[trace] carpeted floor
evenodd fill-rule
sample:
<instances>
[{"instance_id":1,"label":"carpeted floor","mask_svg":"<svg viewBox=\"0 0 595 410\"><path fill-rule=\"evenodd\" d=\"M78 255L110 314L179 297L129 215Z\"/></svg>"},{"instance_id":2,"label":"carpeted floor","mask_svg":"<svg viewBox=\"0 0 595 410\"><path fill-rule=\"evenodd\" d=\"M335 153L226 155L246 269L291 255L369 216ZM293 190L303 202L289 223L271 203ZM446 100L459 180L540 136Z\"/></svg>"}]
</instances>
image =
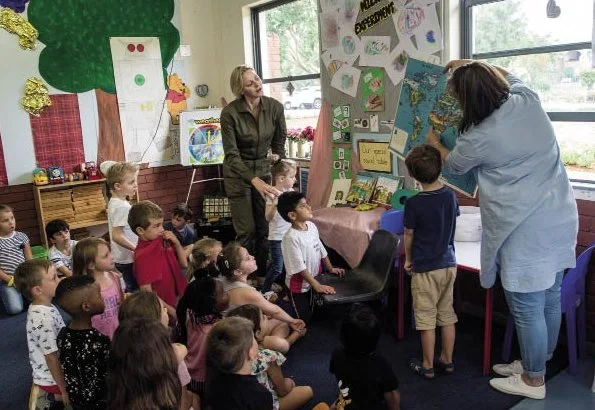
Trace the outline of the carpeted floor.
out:
<instances>
[{"instance_id":1,"label":"carpeted floor","mask_svg":"<svg viewBox=\"0 0 595 410\"><path fill-rule=\"evenodd\" d=\"M420 346L417 333L408 328L405 340L397 342L391 334L384 332L378 349L391 363L400 381L403 409L453 409L480 408L484 410L507 409L519 402L520 398L499 393L488 386L489 377L481 377L483 320L462 314L457 329L457 341L455 351L456 374L437 378L432 381L423 380L406 368L408 358L420 355ZM328 364L332 350L339 344L338 331L342 309L319 310L310 324L307 336L296 343L288 355L288 359L284 367L284 374L294 378L298 385L312 385L316 396L306 408L310 408L316 403L322 401L330 403L336 398L337 390L335 381L328 371ZM0 390L0 409L25 410L31 381L24 326L26 313L11 317L0 314L0 371L2 386ZM559 348L554 358L548 365L548 377L552 376L565 366L566 350ZM502 341L503 329L494 324L493 362L500 357L500 345Z\"/></svg>"}]
</instances>

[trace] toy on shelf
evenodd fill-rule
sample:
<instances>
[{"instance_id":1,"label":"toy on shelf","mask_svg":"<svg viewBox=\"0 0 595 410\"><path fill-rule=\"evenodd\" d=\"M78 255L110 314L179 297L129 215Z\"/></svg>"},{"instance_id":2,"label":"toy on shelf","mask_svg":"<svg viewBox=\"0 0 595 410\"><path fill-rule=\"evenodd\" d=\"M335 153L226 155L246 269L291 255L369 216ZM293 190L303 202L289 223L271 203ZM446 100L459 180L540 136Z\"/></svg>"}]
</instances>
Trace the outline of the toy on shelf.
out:
<instances>
[{"instance_id":1,"label":"toy on shelf","mask_svg":"<svg viewBox=\"0 0 595 410\"><path fill-rule=\"evenodd\" d=\"M49 181L47 173L45 169L43 168L35 168L33 171L33 184L36 185L45 185L49 184Z\"/></svg>"},{"instance_id":2,"label":"toy on shelf","mask_svg":"<svg viewBox=\"0 0 595 410\"><path fill-rule=\"evenodd\" d=\"M57 166L50 166L48 169L49 176L49 180L50 184L59 184L64 183L65 179L63 170L61 167Z\"/></svg>"},{"instance_id":3,"label":"toy on shelf","mask_svg":"<svg viewBox=\"0 0 595 410\"><path fill-rule=\"evenodd\" d=\"M80 165L81 171L82 172L87 180L98 180L103 178L97 166L95 161L88 161Z\"/></svg>"},{"instance_id":4,"label":"toy on shelf","mask_svg":"<svg viewBox=\"0 0 595 410\"><path fill-rule=\"evenodd\" d=\"M69 182L80 181L84 180L84 175L83 173L75 172L74 173L66 174L65 175L65 179Z\"/></svg>"}]
</instances>

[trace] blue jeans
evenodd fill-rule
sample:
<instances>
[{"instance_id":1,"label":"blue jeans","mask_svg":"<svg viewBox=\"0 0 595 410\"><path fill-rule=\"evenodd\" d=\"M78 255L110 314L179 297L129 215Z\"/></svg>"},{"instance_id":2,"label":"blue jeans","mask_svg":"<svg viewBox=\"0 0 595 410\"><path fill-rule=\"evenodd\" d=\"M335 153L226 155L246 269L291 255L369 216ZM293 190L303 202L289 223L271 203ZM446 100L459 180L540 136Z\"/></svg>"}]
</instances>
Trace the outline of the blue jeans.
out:
<instances>
[{"instance_id":1,"label":"blue jeans","mask_svg":"<svg viewBox=\"0 0 595 410\"><path fill-rule=\"evenodd\" d=\"M139 289L138 285L133 272L133 263L127 264L120 264L116 263L115 266L118 271L122 274L126 287L125 292L128 293L134 292L134 291Z\"/></svg>"},{"instance_id":2,"label":"blue jeans","mask_svg":"<svg viewBox=\"0 0 595 410\"><path fill-rule=\"evenodd\" d=\"M513 316L518 338L524 371L532 378L544 377L546 372L546 361L552 356L557 344L561 320L561 286L564 270L556 274L555 282L550 288L543 291L526 293L511 292L506 290L504 292L510 311Z\"/></svg>"},{"instance_id":3,"label":"blue jeans","mask_svg":"<svg viewBox=\"0 0 595 410\"><path fill-rule=\"evenodd\" d=\"M3 305L5 309L8 314L13 315L17 314L23 311L24 307L23 299L21 295L16 288L12 287L8 287L4 282L0 286L0 297L2 301Z\"/></svg>"},{"instance_id":4,"label":"blue jeans","mask_svg":"<svg viewBox=\"0 0 595 410\"><path fill-rule=\"evenodd\" d=\"M262 291L265 292L270 291L272 285L275 281L281 274L283 269L283 257L281 247L281 241L270 240L269 243L270 244L271 262L267 270L265 279L262 287Z\"/></svg>"}]
</instances>

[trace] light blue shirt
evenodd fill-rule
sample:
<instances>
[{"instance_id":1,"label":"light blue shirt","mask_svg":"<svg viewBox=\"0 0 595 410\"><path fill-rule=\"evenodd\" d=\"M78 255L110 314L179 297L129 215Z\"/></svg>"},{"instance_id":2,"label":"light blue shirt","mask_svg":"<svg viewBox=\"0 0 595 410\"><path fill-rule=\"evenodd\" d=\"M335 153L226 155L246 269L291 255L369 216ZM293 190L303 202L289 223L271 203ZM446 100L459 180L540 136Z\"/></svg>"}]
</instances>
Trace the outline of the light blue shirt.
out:
<instances>
[{"instance_id":1,"label":"light blue shirt","mask_svg":"<svg viewBox=\"0 0 595 410\"><path fill-rule=\"evenodd\" d=\"M504 290L523 293L540 291L550 288L554 283L556 272L575 266L575 251L578 228L578 216L576 202L564 167L560 159L560 152L552 125L536 94L515 77L510 74L507 78L511 86L510 97L503 105L480 123L458 137L455 147L446 158L445 165L452 173L461 174L473 170L478 181L483 229L481 252L481 285L486 288L492 287L499 272Z\"/></svg>"}]
</instances>

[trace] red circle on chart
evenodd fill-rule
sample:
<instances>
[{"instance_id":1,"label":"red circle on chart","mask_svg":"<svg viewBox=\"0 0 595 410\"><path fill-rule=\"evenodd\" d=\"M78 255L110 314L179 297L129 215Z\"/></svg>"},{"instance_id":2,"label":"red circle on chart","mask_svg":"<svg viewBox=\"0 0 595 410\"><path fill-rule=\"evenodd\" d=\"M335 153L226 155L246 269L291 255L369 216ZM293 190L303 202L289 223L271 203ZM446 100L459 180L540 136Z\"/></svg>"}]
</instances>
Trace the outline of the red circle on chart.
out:
<instances>
[{"instance_id":1,"label":"red circle on chart","mask_svg":"<svg viewBox=\"0 0 595 410\"><path fill-rule=\"evenodd\" d=\"M129 52L134 52L135 50L135 45L133 44L128 44L127 48Z\"/></svg>"},{"instance_id":2,"label":"red circle on chart","mask_svg":"<svg viewBox=\"0 0 595 410\"><path fill-rule=\"evenodd\" d=\"M139 52L143 52L144 50L144 46L143 44L139 44L137 45L137 49Z\"/></svg>"}]
</instances>

